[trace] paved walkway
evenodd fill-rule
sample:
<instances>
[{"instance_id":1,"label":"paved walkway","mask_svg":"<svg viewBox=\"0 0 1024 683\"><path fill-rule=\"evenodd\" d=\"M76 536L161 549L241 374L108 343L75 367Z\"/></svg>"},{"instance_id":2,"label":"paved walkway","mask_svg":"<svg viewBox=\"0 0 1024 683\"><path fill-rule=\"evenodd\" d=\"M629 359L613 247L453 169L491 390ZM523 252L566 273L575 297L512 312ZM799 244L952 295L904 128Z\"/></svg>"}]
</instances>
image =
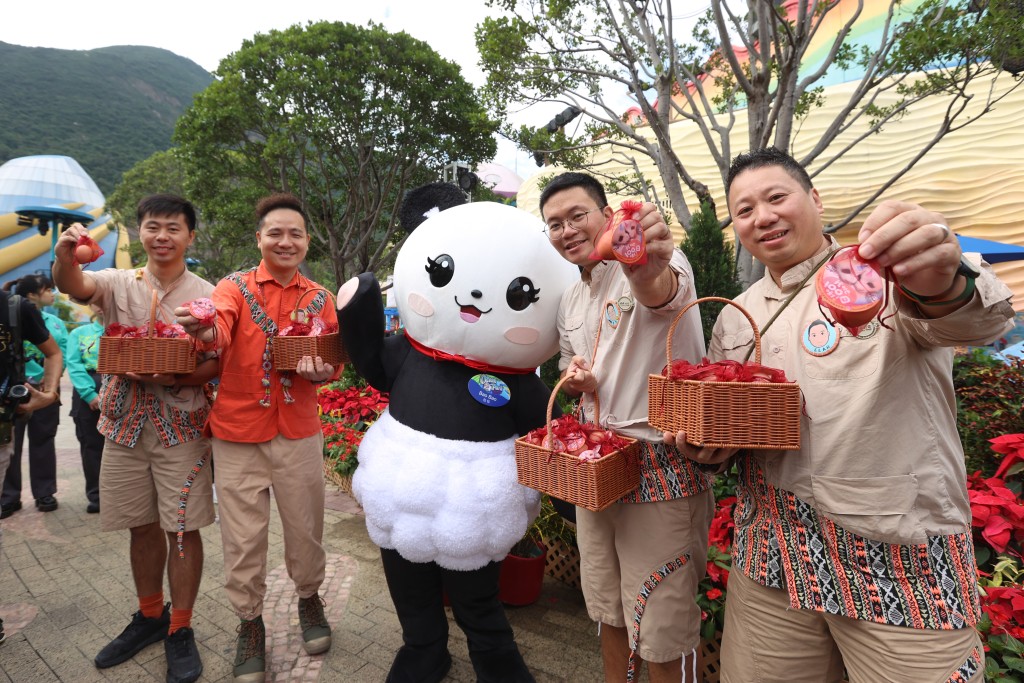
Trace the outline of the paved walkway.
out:
<instances>
[{"instance_id":1,"label":"paved walkway","mask_svg":"<svg viewBox=\"0 0 1024 683\"><path fill-rule=\"evenodd\" d=\"M128 533L100 531L98 516L87 514L79 454L66 399L57 440L60 509L49 513L36 512L27 486L22 498L26 508L0 523L3 535L0 557L0 611L8 637L0 649L0 683L26 683L116 681L135 683L165 680L166 667L162 643L150 646L130 661L108 670L97 670L92 663L97 651L125 627L137 605L128 559ZM324 540L329 557L324 590L334 634L332 649L324 655L309 658L301 649L297 627L296 596L283 564L283 541L276 513L272 516L265 611L269 661L267 681L382 682L402 636L386 587L377 547L369 540L358 504L329 483ZM525 660L540 683L601 681L598 641L579 592L547 577L540 600L532 606L507 609ZM223 566L219 525L203 529L205 561L204 574L193 621L205 669L201 680L230 682L237 622L222 589ZM474 682L464 637L449 613L453 667L447 681ZM72 393L65 379L64 397Z\"/></svg>"}]
</instances>

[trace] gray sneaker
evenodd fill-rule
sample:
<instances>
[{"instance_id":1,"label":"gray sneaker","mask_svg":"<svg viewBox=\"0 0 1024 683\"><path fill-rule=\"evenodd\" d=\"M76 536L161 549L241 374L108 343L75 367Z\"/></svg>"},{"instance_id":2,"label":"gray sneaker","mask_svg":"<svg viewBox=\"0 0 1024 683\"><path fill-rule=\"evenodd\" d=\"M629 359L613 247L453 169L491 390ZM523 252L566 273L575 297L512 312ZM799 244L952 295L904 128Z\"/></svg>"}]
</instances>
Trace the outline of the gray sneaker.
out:
<instances>
[{"instance_id":1,"label":"gray sneaker","mask_svg":"<svg viewBox=\"0 0 1024 683\"><path fill-rule=\"evenodd\" d=\"M319 654L328 650L331 645L331 630L324 613L325 602L318 594L307 598L300 598L298 602L298 610L303 639L303 647L308 654Z\"/></svg>"},{"instance_id":2,"label":"gray sneaker","mask_svg":"<svg viewBox=\"0 0 1024 683\"><path fill-rule=\"evenodd\" d=\"M234 683L262 683L265 679L265 628L261 615L254 620L250 621L242 620L236 630L238 637L233 671Z\"/></svg>"}]
</instances>

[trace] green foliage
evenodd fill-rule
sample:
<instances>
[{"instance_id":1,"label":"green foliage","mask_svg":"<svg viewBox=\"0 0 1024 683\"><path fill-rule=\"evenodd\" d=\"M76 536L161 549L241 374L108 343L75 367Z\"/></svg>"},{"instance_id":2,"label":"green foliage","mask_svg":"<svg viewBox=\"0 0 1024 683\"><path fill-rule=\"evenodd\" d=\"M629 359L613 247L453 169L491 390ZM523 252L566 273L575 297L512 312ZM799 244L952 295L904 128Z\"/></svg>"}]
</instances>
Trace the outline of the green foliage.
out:
<instances>
[{"instance_id":1,"label":"green foliage","mask_svg":"<svg viewBox=\"0 0 1024 683\"><path fill-rule=\"evenodd\" d=\"M715 296L731 299L742 292L741 285L736 276L734 255L732 246L724 240L722 231L713 208L705 202L699 211L693 213L690 229L680 246L690 263L694 273L694 284L698 297ZM714 324L724 304L710 301L699 305L705 342L710 340Z\"/></svg>"},{"instance_id":2,"label":"green foliage","mask_svg":"<svg viewBox=\"0 0 1024 683\"><path fill-rule=\"evenodd\" d=\"M133 46L118 46L85 51L21 47L0 42L0 163L16 157L45 154L67 155L77 160L105 194L111 191L130 167L157 151L169 148L175 120L190 105L193 96L214 80L210 74L193 62L163 49Z\"/></svg>"},{"instance_id":3,"label":"green foliage","mask_svg":"<svg viewBox=\"0 0 1024 683\"><path fill-rule=\"evenodd\" d=\"M561 541L570 547L577 547L577 536L575 526L567 522L557 511L552 504L549 495L543 494L541 501L541 510L538 516L527 532L527 536L535 541L543 539Z\"/></svg>"},{"instance_id":4,"label":"green foliage","mask_svg":"<svg viewBox=\"0 0 1024 683\"><path fill-rule=\"evenodd\" d=\"M1009 634L1000 634L983 638L986 646L986 657L984 674L986 682L1011 683L1024 683L1024 644ZM986 614L979 625L979 630L985 635L991 624Z\"/></svg>"},{"instance_id":5,"label":"green foliage","mask_svg":"<svg viewBox=\"0 0 1024 683\"><path fill-rule=\"evenodd\" d=\"M987 354L980 349L969 354L956 356L954 363L954 382L957 398L957 427L964 448L967 472L981 471L985 477L992 476L1000 463L993 457L989 439L1008 434L1024 433L1024 361L1017 359L1008 364Z\"/></svg>"},{"instance_id":6,"label":"green foliage","mask_svg":"<svg viewBox=\"0 0 1024 683\"><path fill-rule=\"evenodd\" d=\"M343 282L355 273L382 269L391 259L398 240L396 210L405 189L436 179L444 166L456 160L473 164L492 158L496 149L492 135L496 127L457 65L443 59L424 42L371 23L365 27L342 23L320 22L256 35L221 63L217 81L197 97L195 103L179 120L175 135L187 173L187 188L209 221L229 236L253 229L252 208L259 195L278 190L292 191L302 199L307 210L312 243L308 260L333 264L334 282Z\"/></svg>"}]
</instances>

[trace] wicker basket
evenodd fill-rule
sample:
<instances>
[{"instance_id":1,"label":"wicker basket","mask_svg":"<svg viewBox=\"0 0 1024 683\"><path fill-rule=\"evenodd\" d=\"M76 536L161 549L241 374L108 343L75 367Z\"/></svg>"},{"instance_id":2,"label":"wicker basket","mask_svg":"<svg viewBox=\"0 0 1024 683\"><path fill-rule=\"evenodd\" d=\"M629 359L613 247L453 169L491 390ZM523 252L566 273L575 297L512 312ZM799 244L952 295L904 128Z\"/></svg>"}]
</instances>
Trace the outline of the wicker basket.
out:
<instances>
[{"instance_id":1,"label":"wicker basket","mask_svg":"<svg viewBox=\"0 0 1024 683\"><path fill-rule=\"evenodd\" d=\"M345 475L341 474L336 471L337 459L326 456L323 460L323 466L325 479L339 488L342 492L351 492L352 488L352 475Z\"/></svg>"},{"instance_id":2,"label":"wicker basket","mask_svg":"<svg viewBox=\"0 0 1024 683\"><path fill-rule=\"evenodd\" d=\"M336 368L349 360L344 350L339 333L336 332L317 336L277 336L273 338L273 365L279 371L294 371L299 361L305 356L315 357L320 356L324 362ZM295 312L299 310L302 297L309 292L325 291L333 303L333 296L325 288L314 288L305 291L296 301Z\"/></svg>"},{"instance_id":3,"label":"wicker basket","mask_svg":"<svg viewBox=\"0 0 1024 683\"><path fill-rule=\"evenodd\" d=\"M558 539L552 539L542 536L541 541L548 549L545 570L547 575L573 588L581 588L580 559L579 549Z\"/></svg>"},{"instance_id":4,"label":"wicker basket","mask_svg":"<svg viewBox=\"0 0 1024 683\"><path fill-rule=\"evenodd\" d=\"M515 454L519 483L570 503L594 511L602 510L639 486L639 443L634 439L626 438L628 445L595 461L583 462L576 456L528 443L523 436L515 441ZM556 385L549 399L547 409L547 427L550 434L554 401L558 390L568 378L564 377ZM600 413L595 408L595 415Z\"/></svg>"},{"instance_id":5,"label":"wicker basket","mask_svg":"<svg viewBox=\"0 0 1024 683\"><path fill-rule=\"evenodd\" d=\"M651 374L648 383L649 411L648 423L656 430L673 433L684 430L688 444L701 447L788 450L800 449L801 394L797 383L739 382L706 382L690 380L672 380L665 376ZM680 311L669 330L667 342L667 367L672 363L672 339L675 327L689 308L702 302L717 301L732 305L742 312L753 328L755 348L755 362L761 363L761 338L757 325L747 311L731 300L718 297L705 297L692 302Z\"/></svg>"},{"instance_id":6,"label":"wicker basket","mask_svg":"<svg viewBox=\"0 0 1024 683\"><path fill-rule=\"evenodd\" d=\"M196 369L196 355L195 344L191 338L160 338L154 336L158 303L156 290L153 291L147 337L121 337L101 336L97 364L97 372L104 374L123 374L127 373L152 374L190 374Z\"/></svg>"}]
</instances>

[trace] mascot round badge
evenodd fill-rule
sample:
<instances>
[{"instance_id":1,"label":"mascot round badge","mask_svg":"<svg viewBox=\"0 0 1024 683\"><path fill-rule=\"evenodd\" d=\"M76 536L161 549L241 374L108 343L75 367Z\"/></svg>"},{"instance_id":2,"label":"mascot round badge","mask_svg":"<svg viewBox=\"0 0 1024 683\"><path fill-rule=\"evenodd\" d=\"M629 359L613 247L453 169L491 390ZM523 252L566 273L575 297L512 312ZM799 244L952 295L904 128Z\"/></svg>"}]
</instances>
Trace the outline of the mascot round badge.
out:
<instances>
[{"instance_id":1,"label":"mascot round badge","mask_svg":"<svg viewBox=\"0 0 1024 683\"><path fill-rule=\"evenodd\" d=\"M385 337L380 287L370 273L349 281L339 291L339 317L345 346L357 371L377 390L390 392L390 406L372 426L361 443L352 491L364 509L370 538L381 547L387 581L402 626L404 645L394 659L388 681L439 682L450 666L442 588L469 640L470 657L479 681L533 681L519 653L496 593L500 563L539 511L539 493L518 484L514 456L514 439L543 424L549 391L534 370L558 350L556 316L562 293L578 279L578 269L562 259L548 242L539 219L519 209L492 202L466 203L459 188L436 182L409 192L402 207L402 226L411 231L396 260L394 275L396 301L406 333Z\"/></svg>"}]
</instances>

